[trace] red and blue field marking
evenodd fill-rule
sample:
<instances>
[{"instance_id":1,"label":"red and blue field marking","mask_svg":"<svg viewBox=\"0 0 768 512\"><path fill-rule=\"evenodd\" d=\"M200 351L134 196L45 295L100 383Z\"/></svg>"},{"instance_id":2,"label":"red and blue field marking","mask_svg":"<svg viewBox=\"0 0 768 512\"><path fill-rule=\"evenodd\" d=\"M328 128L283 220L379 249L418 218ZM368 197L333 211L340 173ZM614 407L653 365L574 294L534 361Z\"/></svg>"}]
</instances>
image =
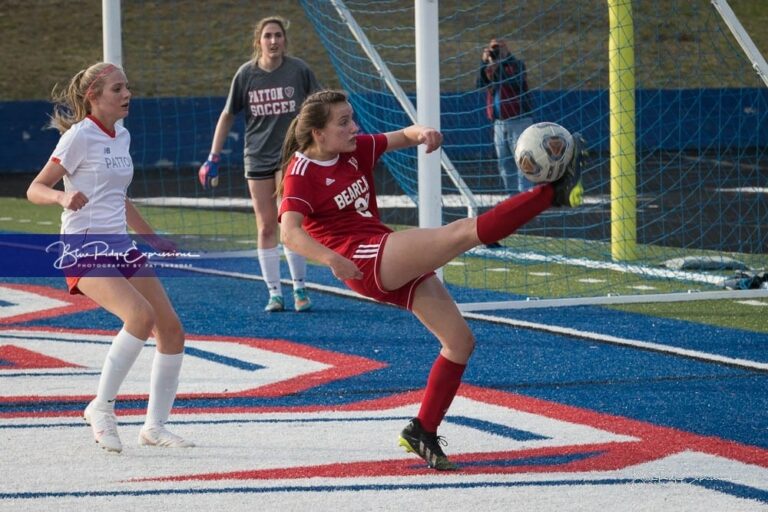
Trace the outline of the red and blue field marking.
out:
<instances>
[{"instance_id":1,"label":"red and blue field marking","mask_svg":"<svg viewBox=\"0 0 768 512\"><path fill-rule=\"evenodd\" d=\"M54 508L53 503L98 506L116 498L124 506L173 505L216 503L235 509L257 502L292 509L307 503L319 509L339 507L340 495L364 500L373 509L391 509L423 502L424 494L459 505L472 496L476 507L492 508L513 498L533 510L563 509L588 510L600 503L633 499L668 510L699 506L698 510L761 510L768 505L768 429L765 373L473 320L478 345L461 390L441 430L450 443L446 450L461 466L461 472L448 475L427 471L420 460L396 449L397 433L416 411L427 373L437 351L437 343L409 313L393 308L317 292L312 313L261 314L262 284L223 278L167 278L165 282L189 333L180 393L172 419L174 428L199 443L195 449L167 452L137 448L133 442L144 412L152 347L148 346L126 382L118 410L126 452L111 458L97 449L78 416L92 394L111 334L120 326L113 317L84 303L59 305L42 300L27 302L28 311L0 324L0 432L12 471L0 489L0 503L38 509ZM596 308L577 308L556 313L557 324L591 328L663 342L691 345L758 361L765 359L763 335L607 312ZM13 289L60 300L61 283L54 279L12 284ZM53 465L55 477L39 479L41 464ZM547 320L545 312L525 313L527 321ZM0 309L18 307L2 294ZM209 301L211 289L227 301ZM75 466L83 470L79 477L70 469Z\"/></svg>"}]
</instances>

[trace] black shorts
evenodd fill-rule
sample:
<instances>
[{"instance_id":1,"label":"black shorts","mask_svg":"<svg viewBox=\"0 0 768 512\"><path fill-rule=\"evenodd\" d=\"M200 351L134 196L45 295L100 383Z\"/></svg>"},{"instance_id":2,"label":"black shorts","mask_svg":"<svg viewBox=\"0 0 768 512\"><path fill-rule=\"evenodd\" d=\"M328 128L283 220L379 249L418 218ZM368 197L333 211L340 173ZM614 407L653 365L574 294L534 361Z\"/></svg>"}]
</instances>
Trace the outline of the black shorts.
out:
<instances>
[{"instance_id":1,"label":"black shorts","mask_svg":"<svg viewBox=\"0 0 768 512\"><path fill-rule=\"evenodd\" d=\"M278 169L276 168L268 170L261 170L257 169L253 160L251 157L245 156L244 159L244 175L247 180L261 180L274 179Z\"/></svg>"}]
</instances>

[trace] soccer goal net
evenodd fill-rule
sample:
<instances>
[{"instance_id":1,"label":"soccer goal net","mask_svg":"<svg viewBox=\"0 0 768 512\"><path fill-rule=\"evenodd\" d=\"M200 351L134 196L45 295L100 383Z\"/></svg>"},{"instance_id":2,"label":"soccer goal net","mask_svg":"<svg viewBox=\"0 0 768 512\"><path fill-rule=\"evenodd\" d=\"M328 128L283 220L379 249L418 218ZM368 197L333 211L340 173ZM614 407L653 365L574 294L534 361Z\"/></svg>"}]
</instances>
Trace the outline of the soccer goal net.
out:
<instances>
[{"instance_id":1,"label":"soccer goal net","mask_svg":"<svg viewBox=\"0 0 768 512\"><path fill-rule=\"evenodd\" d=\"M499 175L491 122L486 118L485 89L477 84L482 50L492 37L504 39L513 55L526 63L533 121L554 121L585 136L591 153L584 176L585 204L578 209L550 209L493 248L482 246L449 263L443 277L450 284L482 290L483 302L462 305L466 310L558 304L572 304L666 299L720 297L725 279L739 271L757 271L765 267L768 244L768 90L718 11L707 0L569 1L440 0L439 5L439 64L441 127L445 137L442 188L443 223L480 212L506 197ZM243 126L236 123L225 148L221 185L212 192L196 184L196 168L205 159L233 72L251 55L252 27L261 14L248 2L203 2L184 14L191 2L125 2L123 6L123 59L134 87L134 103L126 125L131 131L137 172L131 193L152 223L163 231L185 235L190 245L213 250L255 249L255 226L242 171ZM414 1L408 0L303 0L283 6L293 14L288 51L310 62L320 52L333 72L318 74L322 84L347 90L364 132L395 130L414 122L404 104L416 100ZM387 223L402 226L417 224L417 151L388 153L377 171L380 208ZM184 32L177 30L179 16L184 17Z\"/></svg>"},{"instance_id":2,"label":"soccer goal net","mask_svg":"<svg viewBox=\"0 0 768 512\"><path fill-rule=\"evenodd\" d=\"M628 1L560 2L440 1L439 22L441 128L445 136L444 150L462 180L459 185L446 171L442 186L444 223L466 215L470 204L488 208L505 197L499 175L491 122L486 117L485 88L477 83L482 51L492 37L505 40L511 52L526 63L534 121L555 121L586 136L591 154L584 177L585 205L577 210L549 210L504 241L502 248L477 248L446 267L446 281L489 290L489 303L463 304L465 309L532 306L531 299L560 299L559 304L654 301L723 297L723 279L737 271L764 267L768 237L766 163L768 91L721 17L708 2L654 1L633 4ZM366 131L388 131L412 122L400 104L398 89L415 99L414 2L391 1L355 2L302 0L304 8L327 49L344 88L352 93L356 115ZM416 153L391 155L384 161L390 176L409 199L417 202ZM527 305L505 301L528 298ZM397 78L396 87L389 83L387 73Z\"/></svg>"}]
</instances>

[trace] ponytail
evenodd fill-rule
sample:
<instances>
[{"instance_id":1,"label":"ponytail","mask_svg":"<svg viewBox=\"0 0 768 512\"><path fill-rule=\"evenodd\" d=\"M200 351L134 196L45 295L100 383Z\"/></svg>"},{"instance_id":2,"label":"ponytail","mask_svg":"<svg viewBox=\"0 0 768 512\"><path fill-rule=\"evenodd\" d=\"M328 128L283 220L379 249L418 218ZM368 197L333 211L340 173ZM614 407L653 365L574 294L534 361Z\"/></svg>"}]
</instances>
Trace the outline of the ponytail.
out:
<instances>
[{"instance_id":1,"label":"ponytail","mask_svg":"<svg viewBox=\"0 0 768 512\"><path fill-rule=\"evenodd\" d=\"M52 100L54 104L49 126L57 130L62 134L68 130L72 125L82 120L91 112L91 108L89 96L98 97L102 92L106 76L114 70L119 68L109 63L102 62L93 65L78 72L70 81L66 89L60 90L57 84L52 91Z\"/></svg>"},{"instance_id":2,"label":"ponytail","mask_svg":"<svg viewBox=\"0 0 768 512\"><path fill-rule=\"evenodd\" d=\"M72 125L81 120L88 114L85 103L84 90L82 86L83 78L87 70L84 69L78 72L70 81L67 87L63 89L59 89L58 84L52 90L52 99L54 103L53 113L51 116L50 127L56 129L62 134L68 130Z\"/></svg>"}]
</instances>

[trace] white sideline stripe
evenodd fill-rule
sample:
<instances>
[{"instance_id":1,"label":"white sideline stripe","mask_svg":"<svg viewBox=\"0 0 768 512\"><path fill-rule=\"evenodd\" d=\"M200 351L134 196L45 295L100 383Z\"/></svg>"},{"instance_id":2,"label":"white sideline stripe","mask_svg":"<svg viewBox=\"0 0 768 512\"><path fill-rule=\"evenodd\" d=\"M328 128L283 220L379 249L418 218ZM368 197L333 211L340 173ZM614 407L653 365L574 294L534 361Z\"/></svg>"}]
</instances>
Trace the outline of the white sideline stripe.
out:
<instances>
[{"instance_id":1,"label":"white sideline stripe","mask_svg":"<svg viewBox=\"0 0 768 512\"><path fill-rule=\"evenodd\" d=\"M732 358L704 352L667 346L661 344L623 338L586 331L582 331L574 329L488 315L462 311L462 316L470 319L508 325L515 327L525 328L589 340L670 354L672 355L748 369L768 372L768 363L764 363L737 358ZM361 295L349 289L307 282L306 287L310 289L385 305L377 301ZM263 281L263 277L251 274L193 267L185 267L185 271L243 279ZM289 279L281 279L282 284L289 285L293 282ZM763 292L763 296L768 296L768 291L758 290L752 291Z\"/></svg>"},{"instance_id":2,"label":"white sideline stripe","mask_svg":"<svg viewBox=\"0 0 768 512\"><path fill-rule=\"evenodd\" d=\"M187 207L210 208L242 208L252 210L252 201L248 198L220 197L215 198L203 197L192 198L188 197L153 197L149 198L132 198L132 202L144 205L162 207ZM408 195L377 195L377 203L379 208L416 208L417 206ZM491 207L508 198L507 194L474 194L478 207ZM446 194L441 196L442 206L447 207L466 208L466 199L459 194ZM599 205L610 204L610 199L606 197L591 196L583 198L584 204Z\"/></svg>"},{"instance_id":3,"label":"white sideline stripe","mask_svg":"<svg viewBox=\"0 0 768 512\"><path fill-rule=\"evenodd\" d=\"M259 275L246 273L204 268L191 266L189 267L183 267L181 270L203 274L257 281L264 281L263 277ZM353 298L366 300L377 303L378 301L361 295L351 290L316 283L306 282L306 288L349 297ZM176 268L172 264L156 263L155 266L162 267ZM283 278L280 283L287 285L292 285L292 280L287 278Z\"/></svg>"},{"instance_id":4,"label":"white sideline stripe","mask_svg":"<svg viewBox=\"0 0 768 512\"><path fill-rule=\"evenodd\" d=\"M248 198L219 197L215 198L202 197L198 198L172 197L155 197L151 198L133 198L132 202L144 205L162 207L187 207L210 208L239 208L252 209L252 201ZM379 208L416 208L416 204L407 195L384 195L376 197ZM508 196L490 195L486 198L487 206L494 205ZM450 203L456 203L456 206L462 206L459 195L443 196L450 198Z\"/></svg>"},{"instance_id":5,"label":"white sideline stripe","mask_svg":"<svg viewBox=\"0 0 768 512\"><path fill-rule=\"evenodd\" d=\"M707 291L703 292L690 290L688 292L676 293L633 295L622 295L570 298L544 299L535 299L511 301L464 303L457 304L461 312L496 310L503 309L530 309L552 307L566 307L590 305L678 302L700 300L743 299L768 298L768 290L762 289L754 290L737 290Z\"/></svg>"},{"instance_id":6,"label":"white sideline stripe","mask_svg":"<svg viewBox=\"0 0 768 512\"><path fill-rule=\"evenodd\" d=\"M465 254L496 257L500 259L543 262L579 266L592 269L608 270L660 278L698 282L718 286L723 284L724 277L709 274L668 269L658 269L640 265L622 264L611 262L604 262L582 258L570 258L559 255L549 255L530 252L517 252L507 248L499 249L489 249L481 246L472 249Z\"/></svg>"},{"instance_id":7,"label":"white sideline stripe","mask_svg":"<svg viewBox=\"0 0 768 512\"><path fill-rule=\"evenodd\" d=\"M768 187L737 187L735 188L720 188L714 189L718 192L746 193L757 194L768 194Z\"/></svg>"},{"instance_id":8,"label":"white sideline stripe","mask_svg":"<svg viewBox=\"0 0 768 512\"><path fill-rule=\"evenodd\" d=\"M669 354L704 361L711 362L753 370L768 372L768 363L764 363L740 358L734 358L688 349L667 346L662 344L624 338L568 328L517 320L508 319L475 313L462 313L464 317L477 320L481 320L544 331L547 332L617 345L625 346Z\"/></svg>"},{"instance_id":9,"label":"white sideline stripe","mask_svg":"<svg viewBox=\"0 0 768 512\"><path fill-rule=\"evenodd\" d=\"M766 307L768 306L768 302L765 302L757 300L739 300L738 303L750 306L762 307Z\"/></svg>"},{"instance_id":10,"label":"white sideline stripe","mask_svg":"<svg viewBox=\"0 0 768 512\"><path fill-rule=\"evenodd\" d=\"M248 258L257 258L258 254L257 249L243 249L245 250L229 251L201 252L195 259L221 259ZM185 258L176 258L180 260Z\"/></svg>"}]
</instances>

